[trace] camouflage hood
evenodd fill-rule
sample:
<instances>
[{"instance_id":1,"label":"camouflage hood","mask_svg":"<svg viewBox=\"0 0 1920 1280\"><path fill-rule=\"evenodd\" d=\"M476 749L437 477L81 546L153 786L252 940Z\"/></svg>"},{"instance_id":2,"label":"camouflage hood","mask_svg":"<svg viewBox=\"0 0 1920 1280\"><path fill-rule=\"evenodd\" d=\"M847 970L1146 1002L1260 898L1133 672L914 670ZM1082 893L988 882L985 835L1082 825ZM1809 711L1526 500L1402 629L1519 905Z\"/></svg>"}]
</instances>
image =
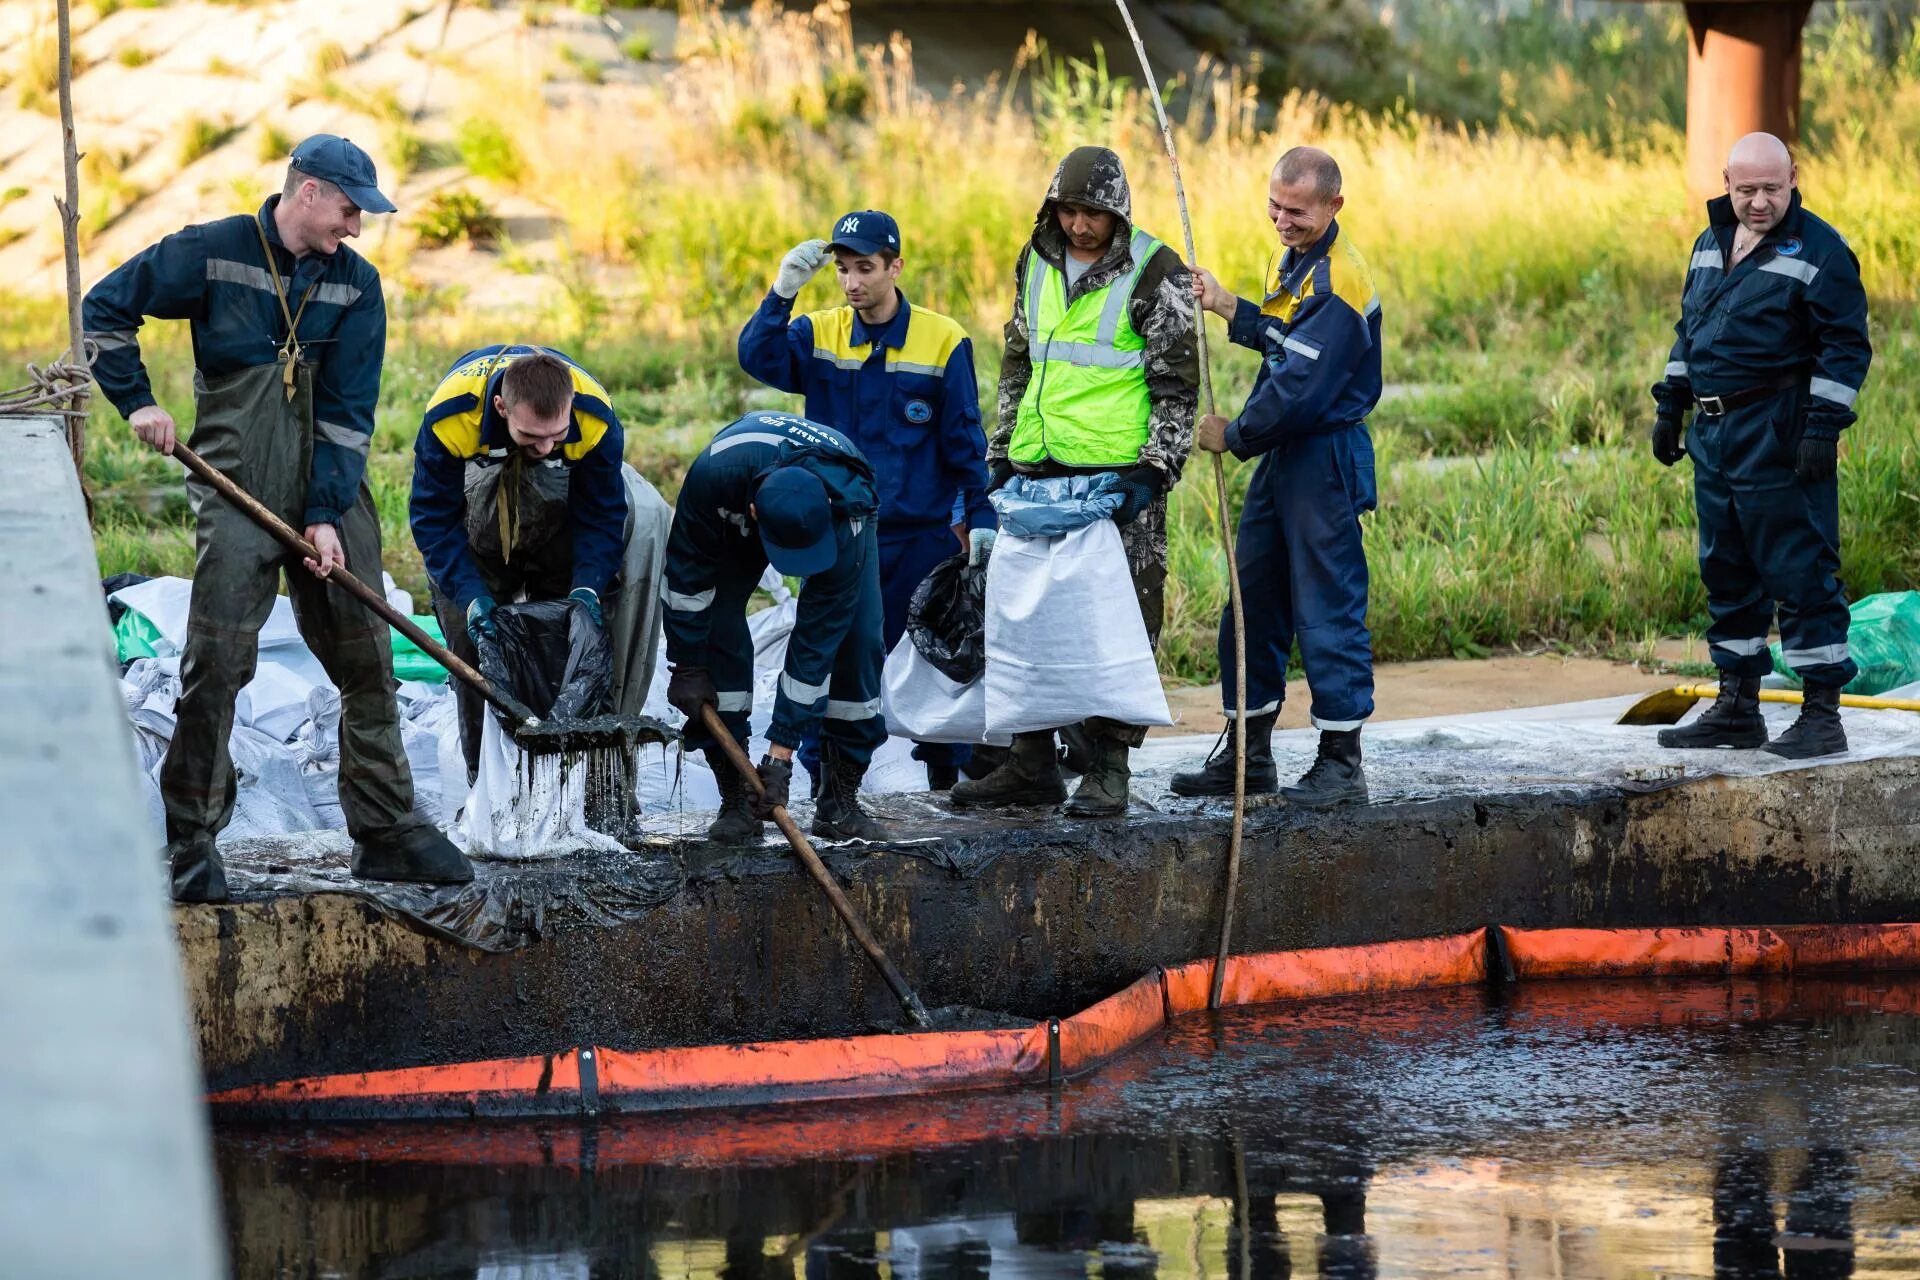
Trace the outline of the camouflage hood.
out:
<instances>
[{"instance_id":1,"label":"camouflage hood","mask_svg":"<svg viewBox=\"0 0 1920 1280\"><path fill-rule=\"evenodd\" d=\"M1126 253L1132 230L1130 189L1120 157L1109 148L1083 145L1069 153L1056 169L1046 197L1036 217L1033 238L1034 249L1058 267L1066 251L1066 242L1055 216L1055 205L1063 200L1113 213L1118 219L1113 240L1097 268Z\"/></svg>"}]
</instances>

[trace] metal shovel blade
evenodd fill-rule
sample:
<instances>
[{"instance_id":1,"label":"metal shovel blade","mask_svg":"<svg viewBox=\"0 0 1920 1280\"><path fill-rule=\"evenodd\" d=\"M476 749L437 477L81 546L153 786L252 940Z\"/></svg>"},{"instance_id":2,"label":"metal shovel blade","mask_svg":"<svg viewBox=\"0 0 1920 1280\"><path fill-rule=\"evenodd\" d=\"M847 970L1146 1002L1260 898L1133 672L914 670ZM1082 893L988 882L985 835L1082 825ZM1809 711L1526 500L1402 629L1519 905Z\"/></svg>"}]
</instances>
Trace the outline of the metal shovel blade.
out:
<instances>
[{"instance_id":1,"label":"metal shovel blade","mask_svg":"<svg viewBox=\"0 0 1920 1280\"><path fill-rule=\"evenodd\" d=\"M1719 693L1716 685L1687 685L1656 691L1639 699L1620 716L1616 723L1623 725L1646 726L1675 725L1702 698L1713 698Z\"/></svg>"}]
</instances>

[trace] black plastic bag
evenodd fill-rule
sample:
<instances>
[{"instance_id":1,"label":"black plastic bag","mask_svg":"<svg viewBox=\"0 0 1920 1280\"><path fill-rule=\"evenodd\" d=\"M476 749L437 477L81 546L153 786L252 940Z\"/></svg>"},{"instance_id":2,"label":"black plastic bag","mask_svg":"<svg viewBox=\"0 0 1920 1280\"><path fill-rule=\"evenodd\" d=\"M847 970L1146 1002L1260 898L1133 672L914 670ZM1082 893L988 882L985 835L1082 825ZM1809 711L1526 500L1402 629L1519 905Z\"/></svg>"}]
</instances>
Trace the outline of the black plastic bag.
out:
<instances>
[{"instance_id":1,"label":"black plastic bag","mask_svg":"<svg viewBox=\"0 0 1920 1280\"><path fill-rule=\"evenodd\" d=\"M986 566L969 566L965 552L938 564L916 588L909 604L908 633L915 648L926 661L954 682L967 684L983 675L985 664L984 624L986 580Z\"/></svg>"},{"instance_id":2,"label":"black plastic bag","mask_svg":"<svg viewBox=\"0 0 1920 1280\"><path fill-rule=\"evenodd\" d=\"M492 613L496 639L474 635L480 672L492 683L510 692L542 720L586 719L612 711L612 646L607 634L580 603L563 599L500 606Z\"/></svg>"}]
</instances>

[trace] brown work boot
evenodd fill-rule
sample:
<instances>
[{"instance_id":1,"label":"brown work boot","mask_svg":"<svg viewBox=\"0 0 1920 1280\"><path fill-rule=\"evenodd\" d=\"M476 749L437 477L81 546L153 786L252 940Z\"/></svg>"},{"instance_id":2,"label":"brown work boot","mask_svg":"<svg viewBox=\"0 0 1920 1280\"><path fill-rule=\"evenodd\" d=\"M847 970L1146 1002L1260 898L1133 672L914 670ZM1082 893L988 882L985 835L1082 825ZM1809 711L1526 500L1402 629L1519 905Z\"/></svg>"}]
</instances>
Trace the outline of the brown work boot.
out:
<instances>
[{"instance_id":1,"label":"brown work boot","mask_svg":"<svg viewBox=\"0 0 1920 1280\"><path fill-rule=\"evenodd\" d=\"M1130 781L1129 746L1110 739L1094 736L1088 742L1092 758L1073 797L1066 805L1066 813L1078 817L1109 817L1125 813L1128 807Z\"/></svg>"},{"instance_id":2,"label":"brown work boot","mask_svg":"<svg viewBox=\"0 0 1920 1280\"><path fill-rule=\"evenodd\" d=\"M1051 730L1016 734L1006 762L983 778L958 782L949 793L955 808L1040 806L1060 804L1066 797L1065 785L1054 749L1054 738Z\"/></svg>"}]
</instances>

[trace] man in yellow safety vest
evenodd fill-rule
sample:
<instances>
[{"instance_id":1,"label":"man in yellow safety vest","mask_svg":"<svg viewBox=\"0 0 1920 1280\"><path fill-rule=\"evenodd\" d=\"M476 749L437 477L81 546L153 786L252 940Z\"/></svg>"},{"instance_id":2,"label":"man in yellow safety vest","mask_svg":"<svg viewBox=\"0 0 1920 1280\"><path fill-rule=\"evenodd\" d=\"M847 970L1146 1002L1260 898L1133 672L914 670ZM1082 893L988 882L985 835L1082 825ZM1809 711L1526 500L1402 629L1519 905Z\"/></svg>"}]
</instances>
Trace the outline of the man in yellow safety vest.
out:
<instances>
[{"instance_id":1,"label":"man in yellow safety vest","mask_svg":"<svg viewBox=\"0 0 1920 1280\"><path fill-rule=\"evenodd\" d=\"M1018 473L1040 476L1115 473L1126 499L1115 514L1149 641L1156 644L1162 620L1167 559L1166 497L1191 449L1199 379L1190 274L1175 251L1132 224L1130 191L1119 156L1107 148L1087 146L1072 151L1059 166L1016 268L1015 303L1005 334L997 427L989 444L990 492ZM1052 805L1065 799L1064 781L1055 755L1053 730L1017 734L1005 763L982 779L960 783L951 793L956 806ZM1068 812L1082 817L1123 813L1129 793L1128 751L1142 742L1146 728L1095 718L1062 729L1084 745L1088 760Z\"/></svg>"}]
</instances>

